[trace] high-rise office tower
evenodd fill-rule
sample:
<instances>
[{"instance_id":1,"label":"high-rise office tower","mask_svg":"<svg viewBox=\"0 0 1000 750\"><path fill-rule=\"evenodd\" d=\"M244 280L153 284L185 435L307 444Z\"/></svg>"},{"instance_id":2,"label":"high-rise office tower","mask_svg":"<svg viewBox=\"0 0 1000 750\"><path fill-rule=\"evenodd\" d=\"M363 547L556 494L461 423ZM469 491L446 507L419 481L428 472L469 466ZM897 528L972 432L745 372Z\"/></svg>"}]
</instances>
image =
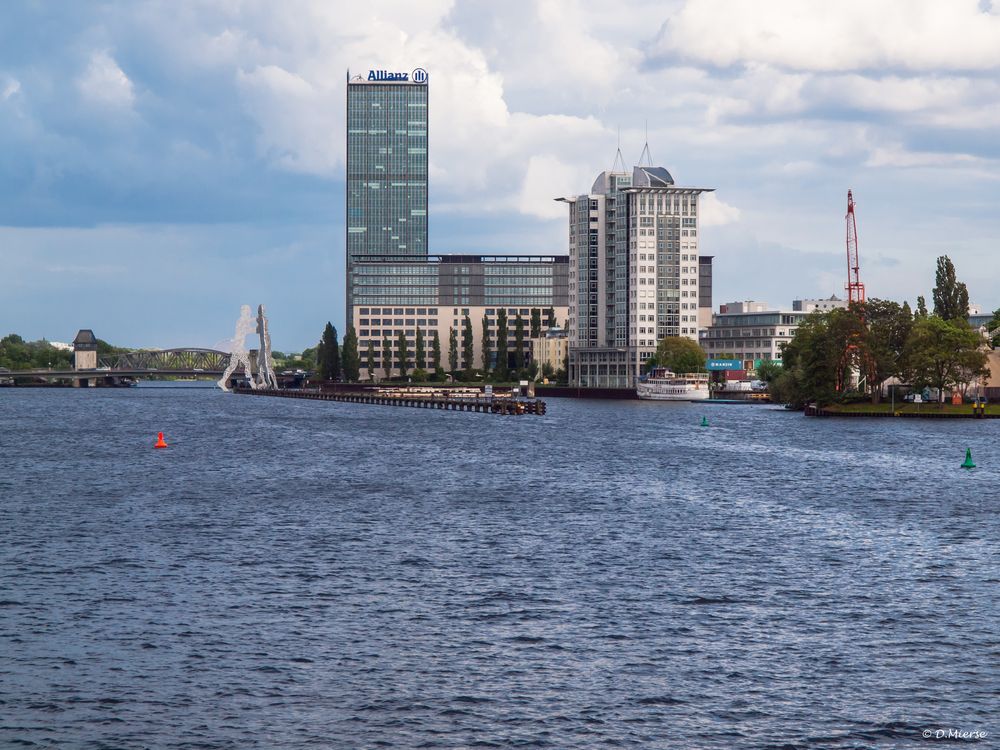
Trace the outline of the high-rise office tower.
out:
<instances>
[{"instance_id":1,"label":"high-rise office tower","mask_svg":"<svg viewBox=\"0 0 1000 750\"><path fill-rule=\"evenodd\" d=\"M618 159L610 171L601 172L588 194L559 199L569 204L569 308L570 382L581 386L632 387L644 362L655 353L659 339L669 336L682 336L698 341L699 309L705 299L711 308L711 256L698 256L698 195L711 189L678 187L665 167L636 166L629 173Z\"/></svg>"},{"instance_id":2,"label":"high-rise office tower","mask_svg":"<svg viewBox=\"0 0 1000 750\"><path fill-rule=\"evenodd\" d=\"M484 329L495 342L499 312L503 308L510 319L508 350L514 353L516 317L542 317L544 331L564 325L566 317L566 282L568 265L566 256L489 255L430 255L428 245L428 74L419 68L407 74L371 69L366 75L348 76L347 95L346 297L348 326L356 329L362 354L364 377L368 377L366 352L371 345L378 376L388 367L393 374L401 374L395 360L383 363L382 354L386 341L398 356L400 335L408 342L408 370L419 366L414 357L418 331L429 349L436 334L446 353L451 332L466 328L466 318L473 329L473 361L459 360L461 369L478 367L482 359ZM444 362L421 365L432 369Z\"/></svg>"},{"instance_id":3,"label":"high-rise office tower","mask_svg":"<svg viewBox=\"0 0 1000 750\"><path fill-rule=\"evenodd\" d=\"M346 251L348 268L359 259L422 258L428 255L428 88L426 72L418 68L409 74L370 69L366 75L348 75L347 94ZM348 282L347 295L348 317L350 322L352 289Z\"/></svg>"}]
</instances>

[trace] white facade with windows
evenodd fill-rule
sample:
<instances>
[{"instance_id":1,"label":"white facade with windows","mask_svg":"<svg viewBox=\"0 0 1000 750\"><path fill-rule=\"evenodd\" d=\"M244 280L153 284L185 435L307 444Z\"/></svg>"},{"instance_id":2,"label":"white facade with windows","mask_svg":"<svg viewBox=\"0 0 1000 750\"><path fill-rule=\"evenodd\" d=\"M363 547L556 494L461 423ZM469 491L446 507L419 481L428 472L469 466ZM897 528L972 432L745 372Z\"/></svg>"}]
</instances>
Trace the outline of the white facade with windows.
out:
<instances>
[{"instance_id":1,"label":"white facade with windows","mask_svg":"<svg viewBox=\"0 0 1000 750\"><path fill-rule=\"evenodd\" d=\"M798 326L807 316L808 312L771 309L767 303L748 301L727 303L720 305L720 312L712 316L712 324L700 333L699 342L710 358L731 358L743 361L746 369L753 369L758 361L782 361L782 347L792 339Z\"/></svg>"},{"instance_id":2,"label":"white facade with windows","mask_svg":"<svg viewBox=\"0 0 1000 750\"><path fill-rule=\"evenodd\" d=\"M635 166L631 173L613 170L599 174L589 194L558 199L569 204L569 272L568 287L570 384L597 387L633 387L645 361L655 353L659 339L680 335L698 341L700 307L711 309L711 256L699 256L699 196L710 189L678 187L667 170L661 167Z\"/></svg>"}]
</instances>

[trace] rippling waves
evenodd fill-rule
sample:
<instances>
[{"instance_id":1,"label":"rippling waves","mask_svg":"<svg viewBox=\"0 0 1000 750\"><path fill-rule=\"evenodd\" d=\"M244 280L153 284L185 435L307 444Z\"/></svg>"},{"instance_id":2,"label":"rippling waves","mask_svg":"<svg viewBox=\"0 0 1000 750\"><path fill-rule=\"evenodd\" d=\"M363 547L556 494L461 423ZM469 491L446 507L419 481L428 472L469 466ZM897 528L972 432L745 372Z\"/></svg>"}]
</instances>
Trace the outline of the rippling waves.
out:
<instances>
[{"instance_id":1,"label":"rippling waves","mask_svg":"<svg viewBox=\"0 0 1000 750\"><path fill-rule=\"evenodd\" d=\"M0 390L0 747L89 748L894 748L926 747L922 730L989 731L979 746L1000 747L997 604L1000 454L996 421L814 420L768 408L550 400L548 416L522 418L230 396L210 390L146 387L124 391ZM980 468L958 470L968 444ZM163 452L150 449L161 429L172 446Z\"/></svg>"}]
</instances>

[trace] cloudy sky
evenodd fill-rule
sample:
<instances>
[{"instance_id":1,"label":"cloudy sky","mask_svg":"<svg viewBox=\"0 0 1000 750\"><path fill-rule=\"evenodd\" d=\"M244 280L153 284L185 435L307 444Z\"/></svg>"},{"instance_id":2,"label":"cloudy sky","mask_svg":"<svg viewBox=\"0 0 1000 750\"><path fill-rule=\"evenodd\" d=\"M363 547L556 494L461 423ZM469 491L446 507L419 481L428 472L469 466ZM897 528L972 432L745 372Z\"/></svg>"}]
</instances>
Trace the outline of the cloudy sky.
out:
<instances>
[{"instance_id":1,"label":"cloudy sky","mask_svg":"<svg viewBox=\"0 0 1000 750\"><path fill-rule=\"evenodd\" d=\"M239 0L64 3L7 0L0 15L0 332L68 341L83 326L118 344L140 346L215 345L229 337L241 303L268 304L276 348L294 351L315 342L326 320L343 325L344 90L346 70L425 68L430 74L431 252L566 253L564 210L552 197L585 192L598 172L611 166L619 136L627 163L637 162L647 128L653 160L671 171L678 183L717 189L703 214L702 252L715 255L715 302L751 298L787 306L794 297L842 294L846 267L843 219L849 187L858 203L862 274L870 296L911 300L930 291L936 255L950 254L974 301L991 310L1000 305L1000 270L992 255L999 233L1000 9L987 0L845 0L839 2L692 0L618 2L434 0L350 3L333 0Z\"/></svg>"}]
</instances>

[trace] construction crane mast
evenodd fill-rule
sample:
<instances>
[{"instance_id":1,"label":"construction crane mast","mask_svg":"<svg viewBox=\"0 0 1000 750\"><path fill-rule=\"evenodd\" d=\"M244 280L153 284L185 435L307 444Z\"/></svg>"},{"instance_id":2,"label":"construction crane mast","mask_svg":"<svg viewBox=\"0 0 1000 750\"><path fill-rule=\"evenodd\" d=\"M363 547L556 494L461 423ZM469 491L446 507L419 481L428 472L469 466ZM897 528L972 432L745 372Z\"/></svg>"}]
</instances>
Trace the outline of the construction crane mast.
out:
<instances>
[{"instance_id":1,"label":"construction crane mast","mask_svg":"<svg viewBox=\"0 0 1000 750\"><path fill-rule=\"evenodd\" d=\"M852 191L848 190L848 204L846 218L846 243L848 270L846 288L849 314L856 315L861 329L865 326L864 314L865 288L860 278L860 269L855 208ZM862 341L860 333L856 332L851 337L842 356L838 370L836 387L841 393L851 387L851 381L855 381L859 391L864 392L869 384L874 382L873 362Z\"/></svg>"},{"instance_id":2,"label":"construction crane mast","mask_svg":"<svg viewBox=\"0 0 1000 750\"><path fill-rule=\"evenodd\" d=\"M855 214L855 206L851 190L848 190L847 198L848 204L846 218L846 240L848 271L848 278L846 288L849 306L855 303L865 303L865 288L860 279L857 230Z\"/></svg>"}]
</instances>

